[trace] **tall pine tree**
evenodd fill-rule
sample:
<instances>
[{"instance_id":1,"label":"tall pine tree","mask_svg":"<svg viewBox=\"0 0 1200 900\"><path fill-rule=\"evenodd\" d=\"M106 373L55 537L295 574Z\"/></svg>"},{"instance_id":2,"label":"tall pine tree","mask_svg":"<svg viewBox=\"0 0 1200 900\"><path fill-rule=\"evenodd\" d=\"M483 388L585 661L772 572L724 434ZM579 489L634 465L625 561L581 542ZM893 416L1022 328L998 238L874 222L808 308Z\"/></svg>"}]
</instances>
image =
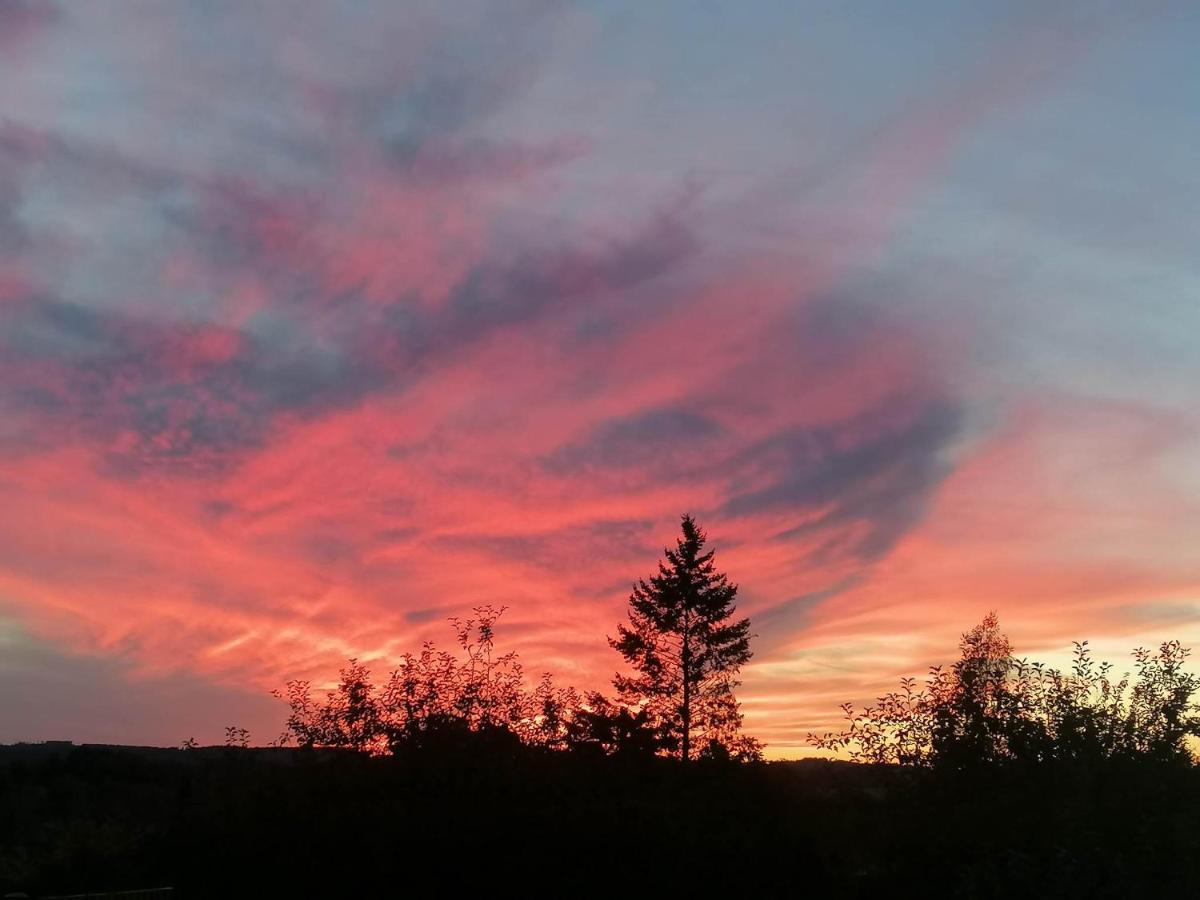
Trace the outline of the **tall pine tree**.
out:
<instances>
[{"instance_id":1,"label":"tall pine tree","mask_svg":"<svg viewBox=\"0 0 1200 900\"><path fill-rule=\"evenodd\" d=\"M706 535L689 514L682 518L682 534L674 549L666 549L656 575L636 582L629 600L628 625L618 625L618 637L608 641L638 673L632 676L616 675L613 683L623 704L648 711L664 746L686 762L701 753L757 758L761 748L757 741L739 735L742 718L734 693L736 672L751 656L748 619L733 620L737 587L713 565L714 551L705 551Z\"/></svg>"}]
</instances>

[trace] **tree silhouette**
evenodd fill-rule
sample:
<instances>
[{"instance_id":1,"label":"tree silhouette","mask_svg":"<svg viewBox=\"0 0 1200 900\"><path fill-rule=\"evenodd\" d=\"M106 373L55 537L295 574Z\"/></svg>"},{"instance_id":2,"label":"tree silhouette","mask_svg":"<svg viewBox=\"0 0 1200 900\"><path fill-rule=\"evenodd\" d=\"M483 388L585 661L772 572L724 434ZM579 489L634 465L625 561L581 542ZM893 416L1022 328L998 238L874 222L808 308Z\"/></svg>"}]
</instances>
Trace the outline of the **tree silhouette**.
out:
<instances>
[{"instance_id":1,"label":"tree silhouette","mask_svg":"<svg viewBox=\"0 0 1200 900\"><path fill-rule=\"evenodd\" d=\"M352 658L340 673L340 681L321 703L313 698L309 681L289 681L284 694L275 693L291 707L282 742L296 742L299 746L345 748L378 755L458 742L482 735L501 741L511 737L531 746L564 748L578 700L575 690L556 688L547 672L531 691L525 688L523 670L516 653L495 653L495 623L505 609L480 605L469 619L450 619L462 656L439 650L429 641L418 652L405 654L382 686L375 685L366 666Z\"/></svg>"},{"instance_id":2,"label":"tree silhouette","mask_svg":"<svg viewBox=\"0 0 1200 900\"><path fill-rule=\"evenodd\" d=\"M1095 664L1086 641L1074 643L1074 658L1069 672L1015 658L994 614L989 614L980 625L963 635L959 659L948 671L936 665L921 688L913 678L902 679L900 687L857 712L852 704L842 705L848 724L844 731L808 737L819 748L846 752L854 761L929 766L964 771L981 765L1061 763L1091 766L1109 760L1145 760L1181 764L1193 762L1187 739L1200 735L1200 708L1191 699L1200 689L1200 677L1183 670L1190 651L1177 641L1164 642L1155 652L1138 647L1133 653L1136 674L1113 681L1110 663Z\"/></svg>"},{"instance_id":3,"label":"tree silhouette","mask_svg":"<svg viewBox=\"0 0 1200 900\"><path fill-rule=\"evenodd\" d=\"M648 709L633 709L613 702L597 691L587 694L586 702L577 708L569 726L568 745L575 750L598 750L604 754L623 757L651 757L664 748L659 730L652 726Z\"/></svg>"},{"instance_id":4,"label":"tree silhouette","mask_svg":"<svg viewBox=\"0 0 1200 900\"><path fill-rule=\"evenodd\" d=\"M740 756L757 756L761 748L757 742L739 735L742 717L733 692L738 683L733 677L751 656L748 619L732 620L737 589L714 565L714 550L705 551L706 535L689 514L682 517L682 533L674 549L665 549L656 576L637 581L629 598L628 625L618 625L618 637L608 641L638 673L632 676L617 674L613 683L623 704L647 714L659 734L661 746L684 761L694 759L696 746L714 756L713 746Z\"/></svg>"},{"instance_id":5,"label":"tree silhouette","mask_svg":"<svg viewBox=\"0 0 1200 900\"><path fill-rule=\"evenodd\" d=\"M1012 718L1007 715L1014 707L1014 696L1009 683L1009 673L1014 663L1010 641L1000 630L997 615L992 611L975 627L963 635L960 642L960 658L952 667L950 680L941 680L936 684L932 738L936 752L944 759L956 759L966 763L997 761L1007 752L1006 727Z\"/></svg>"}]
</instances>

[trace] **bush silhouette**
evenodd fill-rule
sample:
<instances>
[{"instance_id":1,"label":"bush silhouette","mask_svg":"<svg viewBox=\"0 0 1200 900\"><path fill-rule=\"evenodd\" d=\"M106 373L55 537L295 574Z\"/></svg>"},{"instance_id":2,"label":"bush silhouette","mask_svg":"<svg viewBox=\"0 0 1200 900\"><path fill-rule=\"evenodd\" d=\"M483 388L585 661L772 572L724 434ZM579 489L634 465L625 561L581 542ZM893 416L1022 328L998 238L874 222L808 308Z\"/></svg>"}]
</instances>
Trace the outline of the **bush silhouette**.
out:
<instances>
[{"instance_id":1,"label":"bush silhouette","mask_svg":"<svg viewBox=\"0 0 1200 900\"><path fill-rule=\"evenodd\" d=\"M1014 657L1007 637L1000 632L996 614L989 614L980 625L963 635L959 660L948 670L935 666L922 686L911 678L902 679L900 687L857 712L851 703L843 706L848 725L842 732L808 736L811 743L820 748L845 752L853 761L963 769L998 763L1084 763L1120 759L1143 759L1176 764L1194 762L1187 740L1200 734L1200 708L1191 699L1200 688L1200 678L1183 670L1190 651L1177 641L1164 642L1154 651L1138 648L1133 653L1135 674L1113 681L1110 663L1095 664L1086 641L1075 645L1072 667L1067 673Z\"/></svg>"},{"instance_id":2,"label":"bush silhouette","mask_svg":"<svg viewBox=\"0 0 1200 900\"><path fill-rule=\"evenodd\" d=\"M508 737L529 745L556 748L565 746L578 698L573 689L557 689L548 673L530 690L526 690L522 668L515 653L495 653L495 624L505 609L480 605L472 618L451 620L461 655L455 656L427 642L418 653L406 654L381 687L372 682L369 667L353 659L341 670L339 684L320 702L314 699L309 681L291 681L280 695L290 705L283 742L305 747L343 748L373 754L394 754L422 747L440 746L472 735L503 743Z\"/></svg>"}]
</instances>

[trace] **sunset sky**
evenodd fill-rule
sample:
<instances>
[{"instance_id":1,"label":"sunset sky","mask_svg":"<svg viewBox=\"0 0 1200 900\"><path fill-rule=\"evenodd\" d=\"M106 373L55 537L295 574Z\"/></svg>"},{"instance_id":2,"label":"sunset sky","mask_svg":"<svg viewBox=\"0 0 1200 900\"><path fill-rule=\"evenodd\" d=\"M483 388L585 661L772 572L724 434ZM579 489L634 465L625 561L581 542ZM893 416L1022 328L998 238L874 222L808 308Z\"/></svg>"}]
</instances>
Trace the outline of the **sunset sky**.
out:
<instances>
[{"instance_id":1,"label":"sunset sky","mask_svg":"<svg viewBox=\"0 0 1200 900\"><path fill-rule=\"evenodd\" d=\"M757 635L740 692L748 727L776 757L806 755L805 733L833 726L842 700L862 700L954 653L958 636L994 608L1019 653L1054 661L1079 638L1122 667L1131 648L1173 637L1200 646L1200 9L1196 3L870 2L200 2L2 0L0 4L0 741L219 742L226 724L248 726L256 743L278 736L284 709L268 693L294 677L326 683L352 655L383 672L408 648L453 638L445 619L483 603L507 605L498 641L567 684L604 688L621 661L604 640L623 616L631 581L650 572L688 510L705 526Z\"/></svg>"}]
</instances>

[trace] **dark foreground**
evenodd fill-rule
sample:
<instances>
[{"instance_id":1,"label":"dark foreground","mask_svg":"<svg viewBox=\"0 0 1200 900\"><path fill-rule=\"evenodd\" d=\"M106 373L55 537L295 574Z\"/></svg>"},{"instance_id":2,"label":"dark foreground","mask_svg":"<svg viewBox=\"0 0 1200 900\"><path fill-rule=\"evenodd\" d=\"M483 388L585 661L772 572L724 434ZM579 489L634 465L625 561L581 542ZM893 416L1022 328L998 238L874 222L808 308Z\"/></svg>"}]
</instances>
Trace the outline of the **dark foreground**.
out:
<instances>
[{"instance_id":1,"label":"dark foreground","mask_svg":"<svg viewBox=\"0 0 1200 900\"><path fill-rule=\"evenodd\" d=\"M685 892L733 896L1124 897L1195 896L1200 889L1200 769L1144 764L946 774L818 762L753 765L691 765L472 748L421 752L406 759L369 759L354 755L280 750L153 750L0 748L0 893L22 890L31 896L174 885L176 897L393 896L415 893L431 878L435 897L487 891L502 896L680 896Z\"/></svg>"}]
</instances>

